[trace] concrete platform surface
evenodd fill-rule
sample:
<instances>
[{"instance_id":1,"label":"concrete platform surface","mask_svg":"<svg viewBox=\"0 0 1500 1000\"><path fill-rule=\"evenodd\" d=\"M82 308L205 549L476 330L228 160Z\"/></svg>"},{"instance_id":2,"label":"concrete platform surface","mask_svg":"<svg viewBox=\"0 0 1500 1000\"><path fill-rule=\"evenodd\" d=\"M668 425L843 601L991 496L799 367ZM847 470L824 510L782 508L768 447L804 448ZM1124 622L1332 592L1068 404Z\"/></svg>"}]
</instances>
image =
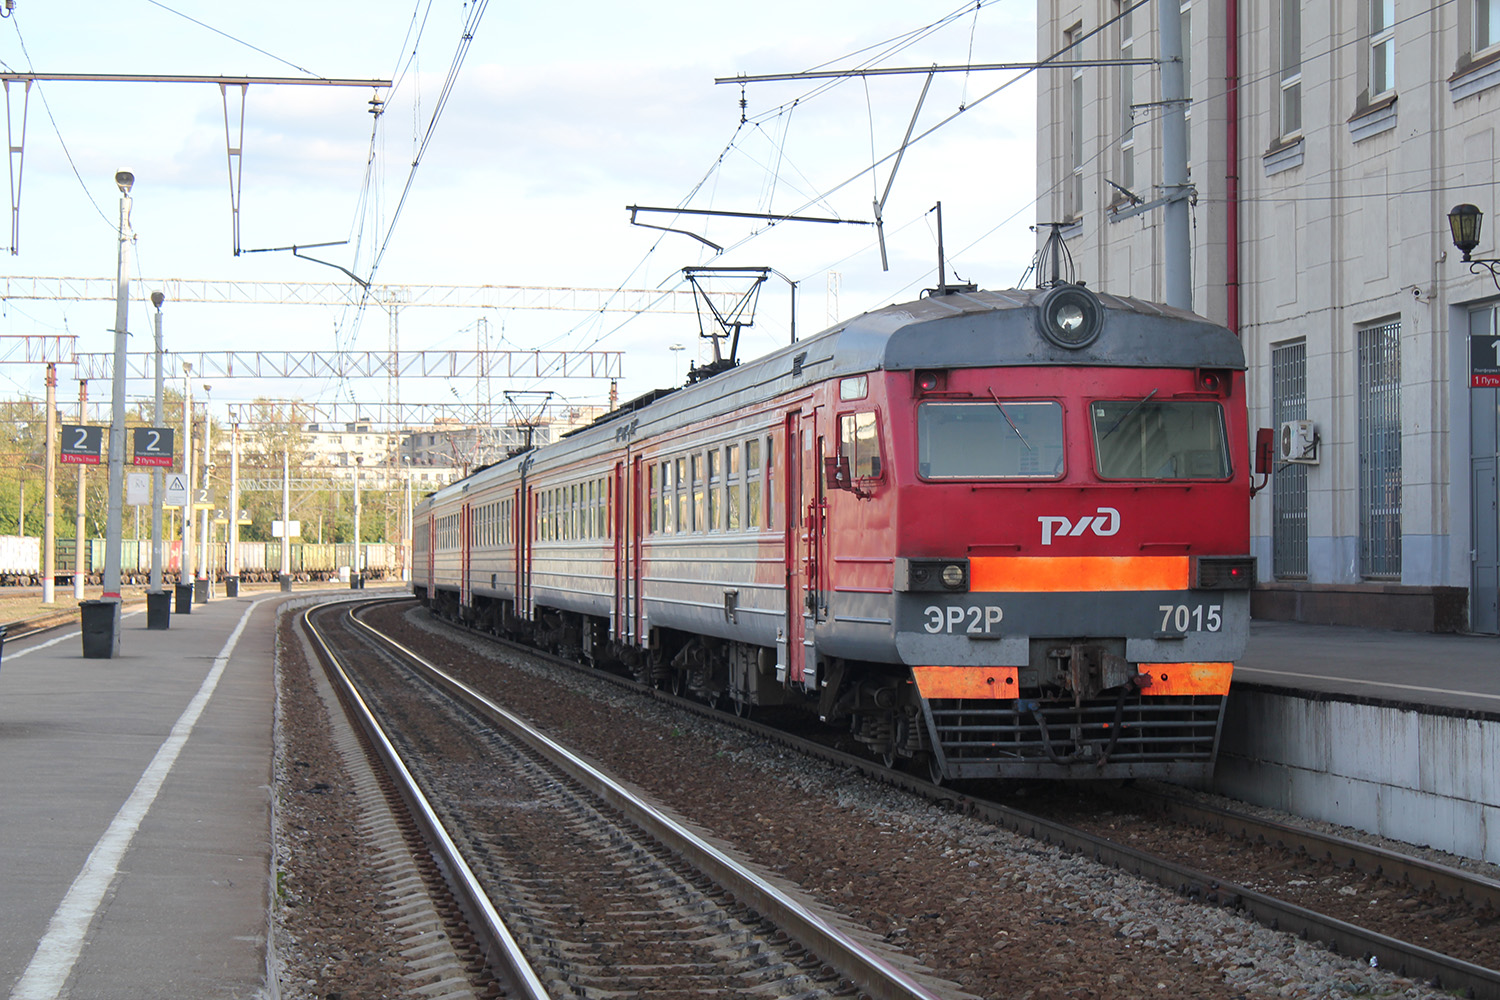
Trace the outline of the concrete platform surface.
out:
<instances>
[{"instance_id":1,"label":"concrete platform surface","mask_svg":"<svg viewBox=\"0 0 1500 1000\"><path fill-rule=\"evenodd\" d=\"M1372 704L1473 713L1500 719L1500 637L1387 631L1349 627L1255 620L1251 624L1246 654L1235 666L1234 685L1261 685L1308 697L1341 696Z\"/></svg>"},{"instance_id":2,"label":"concrete platform surface","mask_svg":"<svg viewBox=\"0 0 1500 1000\"><path fill-rule=\"evenodd\" d=\"M172 618L169 630L147 630L145 613L127 611L121 622L120 654L112 659L84 659L78 628L8 643L0 657L0 892L4 931L0 936L0 994L19 1000L181 997L249 998L265 995L274 687L274 609L288 594L219 599Z\"/></svg>"}]
</instances>

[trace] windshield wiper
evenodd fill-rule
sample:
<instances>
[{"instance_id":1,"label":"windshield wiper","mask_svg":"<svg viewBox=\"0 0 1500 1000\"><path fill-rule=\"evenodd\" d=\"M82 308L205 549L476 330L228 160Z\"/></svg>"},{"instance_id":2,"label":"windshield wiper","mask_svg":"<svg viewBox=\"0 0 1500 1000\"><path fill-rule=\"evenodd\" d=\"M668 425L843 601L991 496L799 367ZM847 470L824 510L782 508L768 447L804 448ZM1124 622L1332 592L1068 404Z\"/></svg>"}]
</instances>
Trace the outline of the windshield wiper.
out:
<instances>
[{"instance_id":1,"label":"windshield wiper","mask_svg":"<svg viewBox=\"0 0 1500 1000\"><path fill-rule=\"evenodd\" d=\"M1159 392L1159 388L1154 388L1151 392L1139 400L1116 421L1100 438L1101 441L1109 437L1117 429L1142 406Z\"/></svg>"},{"instance_id":2,"label":"windshield wiper","mask_svg":"<svg viewBox=\"0 0 1500 1000\"><path fill-rule=\"evenodd\" d=\"M992 399L1007 423L1029 452L1034 452L1034 450L1026 438L1006 411L1003 405L994 392L993 387L986 387Z\"/></svg>"}]
</instances>

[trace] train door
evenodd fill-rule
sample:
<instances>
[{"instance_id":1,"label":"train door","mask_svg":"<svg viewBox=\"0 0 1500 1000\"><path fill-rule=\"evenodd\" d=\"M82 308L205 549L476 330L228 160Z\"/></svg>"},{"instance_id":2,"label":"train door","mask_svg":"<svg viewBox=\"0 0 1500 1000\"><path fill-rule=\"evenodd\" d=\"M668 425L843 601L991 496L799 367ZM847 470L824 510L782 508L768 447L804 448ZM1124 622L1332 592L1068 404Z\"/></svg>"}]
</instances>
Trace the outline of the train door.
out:
<instances>
[{"instance_id":1,"label":"train door","mask_svg":"<svg viewBox=\"0 0 1500 1000\"><path fill-rule=\"evenodd\" d=\"M512 491L510 507L510 544L513 577L512 592L514 596L511 611L512 616L518 616L522 600L523 572L523 560L526 547L526 539L523 527L525 522L524 511L524 490L519 486Z\"/></svg>"},{"instance_id":2,"label":"train door","mask_svg":"<svg viewBox=\"0 0 1500 1000\"><path fill-rule=\"evenodd\" d=\"M425 577L429 601L435 598L436 593L435 570L435 564L438 532L437 527L438 518L430 513L427 519L426 573ZM171 567L175 570L175 566Z\"/></svg>"},{"instance_id":3,"label":"train door","mask_svg":"<svg viewBox=\"0 0 1500 1000\"><path fill-rule=\"evenodd\" d=\"M817 432L817 407L806 413L787 414L784 452L786 465L784 514L787 580L786 661L789 681L802 683L812 690L817 685L817 666L814 645L814 627L824 609L822 596L824 504L819 467L820 439Z\"/></svg>"},{"instance_id":4,"label":"train door","mask_svg":"<svg viewBox=\"0 0 1500 1000\"><path fill-rule=\"evenodd\" d=\"M460 552L460 604L461 612L470 607L472 598L472 583L471 579L472 549L471 527L473 515L471 505L466 501L460 508L459 538Z\"/></svg>"},{"instance_id":5,"label":"train door","mask_svg":"<svg viewBox=\"0 0 1500 1000\"><path fill-rule=\"evenodd\" d=\"M536 522L535 509L536 500L535 491L523 481L519 503L520 513L520 537L522 541L518 548L517 604L516 617L526 620L532 620L532 554Z\"/></svg>"},{"instance_id":6,"label":"train door","mask_svg":"<svg viewBox=\"0 0 1500 1000\"><path fill-rule=\"evenodd\" d=\"M627 510L625 483L625 463L616 461L611 479L609 508L614 560L614 598L612 606L612 635L615 641L622 643L628 642L629 620L629 584L631 576L630 556L630 539L626 536Z\"/></svg>"},{"instance_id":7,"label":"train door","mask_svg":"<svg viewBox=\"0 0 1500 1000\"><path fill-rule=\"evenodd\" d=\"M628 607L630 638L637 648L645 648L646 642L642 587L644 577L643 560L643 538L646 530L649 484L641 456L635 455L631 469L630 486L629 520L630 530L629 535L630 563Z\"/></svg>"}]
</instances>

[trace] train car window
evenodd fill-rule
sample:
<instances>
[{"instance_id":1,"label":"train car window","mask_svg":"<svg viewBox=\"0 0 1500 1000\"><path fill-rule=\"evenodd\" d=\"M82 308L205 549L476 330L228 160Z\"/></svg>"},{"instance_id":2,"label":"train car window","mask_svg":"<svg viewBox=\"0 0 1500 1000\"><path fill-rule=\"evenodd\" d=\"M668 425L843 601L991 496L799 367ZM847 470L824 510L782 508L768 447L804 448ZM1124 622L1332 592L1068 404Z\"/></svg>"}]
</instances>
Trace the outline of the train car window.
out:
<instances>
[{"instance_id":1,"label":"train car window","mask_svg":"<svg viewBox=\"0 0 1500 1000\"><path fill-rule=\"evenodd\" d=\"M722 449L715 447L708 452L707 527L709 531L718 530L721 525L721 487L724 465Z\"/></svg>"},{"instance_id":2,"label":"train car window","mask_svg":"<svg viewBox=\"0 0 1500 1000\"><path fill-rule=\"evenodd\" d=\"M648 487L649 533L659 533L662 527L661 516L661 475L664 467L652 462L648 474Z\"/></svg>"},{"instance_id":3,"label":"train car window","mask_svg":"<svg viewBox=\"0 0 1500 1000\"><path fill-rule=\"evenodd\" d=\"M840 401L853 401L866 398L868 391L868 376L860 376L853 378L845 378L840 381Z\"/></svg>"},{"instance_id":4,"label":"train car window","mask_svg":"<svg viewBox=\"0 0 1500 1000\"><path fill-rule=\"evenodd\" d=\"M877 418L873 411L854 413L840 416L840 440L839 457L849 459L851 473L854 478L879 478L882 466L879 444Z\"/></svg>"},{"instance_id":5,"label":"train car window","mask_svg":"<svg viewBox=\"0 0 1500 1000\"><path fill-rule=\"evenodd\" d=\"M703 474L703 460L701 454L695 454L690 457L690 476L692 499L692 519L690 530L696 532L706 531L706 521L705 498Z\"/></svg>"},{"instance_id":6,"label":"train car window","mask_svg":"<svg viewBox=\"0 0 1500 1000\"><path fill-rule=\"evenodd\" d=\"M760 443L758 439L746 440L744 447L746 484L745 491L745 528L755 529L760 527L761 493L763 486L761 476L760 453Z\"/></svg>"},{"instance_id":7,"label":"train car window","mask_svg":"<svg viewBox=\"0 0 1500 1000\"><path fill-rule=\"evenodd\" d=\"M1046 401L995 401L987 402L926 402L918 406L918 475L930 479L978 479L1059 478L1064 472L1063 412L1060 403Z\"/></svg>"},{"instance_id":8,"label":"train car window","mask_svg":"<svg viewBox=\"0 0 1500 1000\"><path fill-rule=\"evenodd\" d=\"M726 473L725 494L725 531L739 531L741 526L741 499L740 495L742 482L740 477L739 448L738 444L729 444L724 449Z\"/></svg>"},{"instance_id":9,"label":"train car window","mask_svg":"<svg viewBox=\"0 0 1500 1000\"><path fill-rule=\"evenodd\" d=\"M674 477L675 490L674 494L676 515L675 520L675 529L677 533L687 533L691 528L688 516L688 503L690 499L686 477L686 459L676 459Z\"/></svg>"},{"instance_id":10,"label":"train car window","mask_svg":"<svg viewBox=\"0 0 1500 1000\"><path fill-rule=\"evenodd\" d=\"M1229 478L1231 470L1223 412L1219 402L1201 400L1156 400L1149 397L1138 400L1095 400L1090 407L1097 472L1102 479L1206 480Z\"/></svg>"}]
</instances>

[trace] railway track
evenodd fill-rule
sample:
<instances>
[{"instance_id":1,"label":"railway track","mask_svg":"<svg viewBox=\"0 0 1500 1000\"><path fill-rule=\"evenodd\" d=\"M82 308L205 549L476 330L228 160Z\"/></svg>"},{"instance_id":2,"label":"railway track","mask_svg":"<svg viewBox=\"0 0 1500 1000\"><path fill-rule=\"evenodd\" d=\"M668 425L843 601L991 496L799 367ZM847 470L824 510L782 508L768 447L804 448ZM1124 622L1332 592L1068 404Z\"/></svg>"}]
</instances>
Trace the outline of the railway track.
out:
<instances>
[{"instance_id":1,"label":"railway track","mask_svg":"<svg viewBox=\"0 0 1500 1000\"><path fill-rule=\"evenodd\" d=\"M1500 882L1485 876L1299 826L1270 822L1237 810L1199 805L1140 786L1055 811L1053 818L1015 807L976 788L955 791L749 719L735 717L621 677L527 650L527 655L548 660L695 713L902 788L1004 828L1155 881L1188 897L1238 910L1266 926L1321 942L1336 952L1470 996L1500 998L1500 972L1492 967L1500 950Z\"/></svg>"},{"instance_id":2,"label":"railway track","mask_svg":"<svg viewBox=\"0 0 1500 1000\"><path fill-rule=\"evenodd\" d=\"M454 890L510 995L613 995L700 996L708 994L825 997L861 995L896 1000L964 995L951 985L938 983L903 957L800 900L792 891L737 860L651 802L457 680L339 608L308 615L308 625L336 676L347 678L373 740L412 780L401 792L417 815L443 870L455 872Z\"/></svg>"}]
</instances>

